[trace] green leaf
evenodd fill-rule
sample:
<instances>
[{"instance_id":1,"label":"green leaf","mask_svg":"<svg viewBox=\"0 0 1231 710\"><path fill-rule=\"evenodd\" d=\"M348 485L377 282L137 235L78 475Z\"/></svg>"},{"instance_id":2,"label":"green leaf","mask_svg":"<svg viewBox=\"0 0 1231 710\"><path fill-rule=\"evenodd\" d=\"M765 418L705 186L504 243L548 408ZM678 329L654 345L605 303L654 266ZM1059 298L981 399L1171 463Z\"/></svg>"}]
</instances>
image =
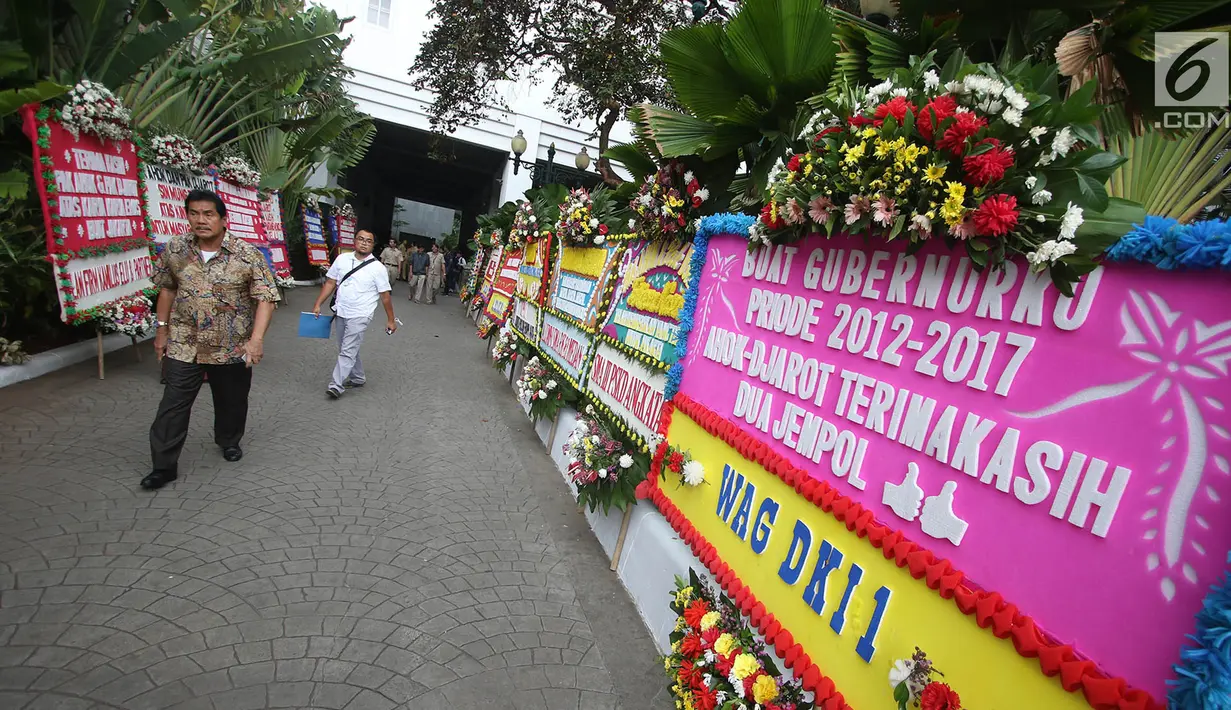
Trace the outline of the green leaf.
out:
<instances>
[{"instance_id":1,"label":"green leaf","mask_svg":"<svg viewBox=\"0 0 1231 710\"><path fill-rule=\"evenodd\" d=\"M1083 224L1076 230L1076 239L1078 243L1096 253L1100 253L1128 233L1133 225L1144 222L1147 212L1141 205L1131 201L1113 197L1109 199L1106 208L1101 211L1083 210Z\"/></svg>"},{"instance_id":2,"label":"green leaf","mask_svg":"<svg viewBox=\"0 0 1231 710\"><path fill-rule=\"evenodd\" d=\"M814 93L817 87L827 84L836 58L837 44L833 36L833 23L827 7L813 0L748 0L726 26L723 47L727 62L747 86L745 93L761 98L769 106L779 97L788 99L792 111L795 103ZM731 82L731 77L725 77L722 81Z\"/></svg>"},{"instance_id":3,"label":"green leaf","mask_svg":"<svg viewBox=\"0 0 1231 710\"><path fill-rule=\"evenodd\" d=\"M728 110L746 93L730 68L723 48L724 34L722 24L707 23L668 31L661 39L660 49L668 78L678 101L697 116L714 117Z\"/></svg>"},{"instance_id":4,"label":"green leaf","mask_svg":"<svg viewBox=\"0 0 1231 710\"><path fill-rule=\"evenodd\" d=\"M899 703L899 707L902 708L909 702L910 694L907 683L903 681L899 683L894 687L893 696L894 700Z\"/></svg>"},{"instance_id":5,"label":"green leaf","mask_svg":"<svg viewBox=\"0 0 1231 710\"><path fill-rule=\"evenodd\" d=\"M0 174L0 199L24 200L28 195L30 183L30 175L26 170L15 169Z\"/></svg>"},{"instance_id":6,"label":"green leaf","mask_svg":"<svg viewBox=\"0 0 1231 710\"><path fill-rule=\"evenodd\" d=\"M41 81L34 85L6 91L0 91L0 117L16 113L23 106L30 103L41 103L55 98L68 92L70 87L48 81Z\"/></svg>"}]
</instances>

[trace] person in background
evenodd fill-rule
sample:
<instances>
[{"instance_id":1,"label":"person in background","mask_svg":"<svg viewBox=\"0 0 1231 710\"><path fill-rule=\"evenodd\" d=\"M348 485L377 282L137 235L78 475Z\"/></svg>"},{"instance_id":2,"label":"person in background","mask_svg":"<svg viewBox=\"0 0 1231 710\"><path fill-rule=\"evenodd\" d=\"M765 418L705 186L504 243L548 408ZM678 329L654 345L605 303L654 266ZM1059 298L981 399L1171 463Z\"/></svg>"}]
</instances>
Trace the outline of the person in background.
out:
<instances>
[{"instance_id":1,"label":"person in background","mask_svg":"<svg viewBox=\"0 0 1231 710\"><path fill-rule=\"evenodd\" d=\"M391 283L397 279L401 265L405 258L403 253L396 247L392 239L381 253L380 257L387 270L389 279Z\"/></svg>"},{"instance_id":2,"label":"person in background","mask_svg":"<svg viewBox=\"0 0 1231 710\"><path fill-rule=\"evenodd\" d=\"M424 251L422 246L414 247L414 251L410 259L410 284L408 298L417 303L423 303L424 295L426 291L430 258Z\"/></svg>"},{"instance_id":3,"label":"person in background","mask_svg":"<svg viewBox=\"0 0 1231 710\"><path fill-rule=\"evenodd\" d=\"M442 288L445 282L445 260L438 243L433 243L431 249L429 256L428 281L428 304L434 304L438 293Z\"/></svg>"},{"instance_id":4,"label":"person in background","mask_svg":"<svg viewBox=\"0 0 1231 710\"><path fill-rule=\"evenodd\" d=\"M153 470L141 480L141 487L153 491L178 478L178 460L189 429L191 410L207 373L215 410L214 437L226 461L237 462L244 456L240 444L245 429L253 367L263 359L263 340L279 297L274 277L260 251L226 231L226 206L216 193L204 190L189 191L184 204L192 232L172 238L159 257L151 280L159 290L156 307L157 327L154 343L156 357L163 362L164 392L149 433Z\"/></svg>"},{"instance_id":5,"label":"person in background","mask_svg":"<svg viewBox=\"0 0 1231 710\"><path fill-rule=\"evenodd\" d=\"M383 306L387 317L386 330L390 334L398 328L392 304L391 287L387 270L382 268L372 254L376 240L371 231L361 230L356 233L354 251L340 255L330 267L312 311L319 318L323 303L337 290L336 301L333 305L336 315L336 326L339 344L339 352L326 393L332 399L338 399L346 389L365 386L366 377L359 354L364 336L373 316L378 300Z\"/></svg>"},{"instance_id":6,"label":"person in background","mask_svg":"<svg viewBox=\"0 0 1231 710\"><path fill-rule=\"evenodd\" d=\"M403 260L399 268L399 278L404 281L409 281L410 273L410 259L414 252L413 248L407 240L403 240L398 247L403 256Z\"/></svg>"},{"instance_id":7,"label":"person in background","mask_svg":"<svg viewBox=\"0 0 1231 710\"><path fill-rule=\"evenodd\" d=\"M460 262L461 257L460 252L455 249L449 251L446 257L446 279L444 295L448 295L455 291L460 274L461 269Z\"/></svg>"}]
</instances>

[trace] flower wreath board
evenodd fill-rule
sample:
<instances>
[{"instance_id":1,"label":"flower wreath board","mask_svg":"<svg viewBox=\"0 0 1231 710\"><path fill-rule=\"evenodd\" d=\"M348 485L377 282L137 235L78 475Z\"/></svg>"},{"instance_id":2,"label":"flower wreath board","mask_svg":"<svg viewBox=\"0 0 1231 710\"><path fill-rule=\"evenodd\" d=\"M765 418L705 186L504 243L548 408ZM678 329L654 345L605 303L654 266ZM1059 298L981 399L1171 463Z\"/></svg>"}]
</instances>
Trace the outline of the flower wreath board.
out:
<instances>
[{"instance_id":1,"label":"flower wreath board","mask_svg":"<svg viewBox=\"0 0 1231 710\"><path fill-rule=\"evenodd\" d=\"M647 446L657 429L663 407L666 376L664 372L651 368L601 338L597 342L589 365L585 391L623 431L643 446Z\"/></svg>"},{"instance_id":2,"label":"flower wreath board","mask_svg":"<svg viewBox=\"0 0 1231 710\"><path fill-rule=\"evenodd\" d=\"M318 266L328 266L330 262L328 245L325 240L324 227L321 215L317 209L304 205L301 209L301 215L308 257L311 264Z\"/></svg>"},{"instance_id":3,"label":"flower wreath board","mask_svg":"<svg viewBox=\"0 0 1231 710\"><path fill-rule=\"evenodd\" d=\"M675 363L680 325L680 318L690 277L693 244L691 239L652 240L637 240L629 243L622 255L619 268L620 278L600 333L605 339L639 359L652 361L665 369Z\"/></svg>"},{"instance_id":4,"label":"flower wreath board","mask_svg":"<svg viewBox=\"0 0 1231 710\"><path fill-rule=\"evenodd\" d=\"M51 108L29 105L23 108L23 129L33 144L34 178L43 207L47 247L57 283L62 320L70 323L94 319L108 305L152 289L151 241L143 201L143 172L136 145L131 141L103 140L86 132L75 137L57 121Z\"/></svg>"},{"instance_id":5,"label":"flower wreath board","mask_svg":"<svg viewBox=\"0 0 1231 710\"><path fill-rule=\"evenodd\" d=\"M548 299L548 307L572 319L586 330L592 332L602 316L614 282L617 260L621 252L622 245L615 241L608 241L604 247L577 247L564 245L558 250L551 276L551 287Z\"/></svg>"},{"instance_id":6,"label":"flower wreath board","mask_svg":"<svg viewBox=\"0 0 1231 710\"><path fill-rule=\"evenodd\" d=\"M540 352L561 370L575 388L582 390L593 343L590 334L569 320L550 310L546 310L542 315L540 335L538 345Z\"/></svg>"},{"instance_id":7,"label":"flower wreath board","mask_svg":"<svg viewBox=\"0 0 1231 710\"><path fill-rule=\"evenodd\" d=\"M216 171L211 170L214 175L217 192L227 209L227 231L257 246L266 246L267 238L261 210L260 196L256 188L239 184L218 175Z\"/></svg>"},{"instance_id":8,"label":"flower wreath board","mask_svg":"<svg viewBox=\"0 0 1231 710\"><path fill-rule=\"evenodd\" d=\"M496 279L503 264L503 255L504 249L503 245L496 245L492 249L484 268L483 276L478 294L484 303L490 300Z\"/></svg>"},{"instance_id":9,"label":"flower wreath board","mask_svg":"<svg viewBox=\"0 0 1231 710\"><path fill-rule=\"evenodd\" d=\"M143 172L145 185L144 196L150 219L151 236L160 249L175 236L189 234L191 230L186 211L184 201L191 190L214 190L214 181L207 175L199 175L183 170L153 163L143 163Z\"/></svg>"},{"instance_id":10,"label":"flower wreath board","mask_svg":"<svg viewBox=\"0 0 1231 710\"><path fill-rule=\"evenodd\" d=\"M357 229L357 222L356 218L338 214L330 217L330 224L334 237L334 241L339 253L353 251L355 237Z\"/></svg>"},{"instance_id":11,"label":"flower wreath board","mask_svg":"<svg viewBox=\"0 0 1231 710\"><path fill-rule=\"evenodd\" d=\"M261 198L260 205L260 212L267 239L270 264L275 274L285 278L290 276L290 267L282 221L282 210L279 191L272 191Z\"/></svg>"},{"instance_id":12,"label":"flower wreath board","mask_svg":"<svg viewBox=\"0 0 1231 710\"><path fill-rule=\"evenodd\" d=\"M519 268L516 287L516 294L518 298L540 305L544 302L546 295L545 285L549 271L547 262L551 249L551 236L530 243L525 246Z\"/></svg>"},{"instance_id":13,"label":"flower wreath board","mask_svg":"<svg viewBox=\"0 0 1231 710\"><path fill-rule=\"evenodd\" d=\"M517 335L532 346L537 347L540 335L540 323L542 315L542 310L538 304L518 297L514 299L509 321L510 326Z\"/></svg>"},{"instance_id":14,"label":"flower wreath board","mask_svg":"<svg viewBox=\"0 0 1231 710\"><path fill-rule=\"evenodd\" d=\"M519 269L522 259L522 250L505 249L499 261L499 269L496 273L493 282L491 296L487 301L484 312L493 323L503 325L512 306L514 295L518 283Z\"/></svg>"},{"instance_id":15,"label":"flower wreath board","mask_svg":"<svg viewBox=\"0 0 1231 710\"><path fill-rule=\"evenodd\" d=\"M684 487L652 481L643 490L739 602L826 707L892 707L888 671L921 647L969 708L1161 708L1169 677L1208 587L1219 579L1231 544L1231 517L1220 505L1231 493L1228 362L1231 358L1231 283L1215 273L1174 273L1140 265L1109 264L1093 271L1068 298L1019 260L995 272L975 272L969 259L933 243L909 256L901 244L818 236L748 252L745 234L711 237L697 292L698 304L678 393L666 407L661 432L716 474L711 485Z\"/></svg>"}]
</instances>

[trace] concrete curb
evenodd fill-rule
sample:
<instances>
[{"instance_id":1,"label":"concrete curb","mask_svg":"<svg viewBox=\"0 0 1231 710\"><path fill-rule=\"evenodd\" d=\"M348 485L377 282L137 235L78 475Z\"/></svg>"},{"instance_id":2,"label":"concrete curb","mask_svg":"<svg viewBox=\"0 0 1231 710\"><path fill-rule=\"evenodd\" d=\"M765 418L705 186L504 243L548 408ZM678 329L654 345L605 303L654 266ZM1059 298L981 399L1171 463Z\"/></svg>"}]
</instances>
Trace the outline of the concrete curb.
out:
<instances>
[{"instance_id":1,"label":"concrete curb","mask_svg":"<svg viewBox=\"0 0 1231 710\"><path fill-rule=\"evenodd\" d=\"M97 354L97 343L95 339L85 341L58 348L32 356L28 362L18 365L0 367L0 388L29 380L95 358ZM132 345L130 336L118 333L105 335L103 341L104 353L110 353ZM152 338L152 333L137 339L138 345ZM153 358L153 351L148 354Z\"/></svg>"},{"instance_id":2,"label":"concrete curb","mask_svg":"<svg viewBox=\"0 0 1231 710\"><path fill-rule=\"evenodd\" d=\"M293 280L293 284L297 287L314 286L322 284L325 280L323 276L310 280Z\"/></svg>"}]
</instances>

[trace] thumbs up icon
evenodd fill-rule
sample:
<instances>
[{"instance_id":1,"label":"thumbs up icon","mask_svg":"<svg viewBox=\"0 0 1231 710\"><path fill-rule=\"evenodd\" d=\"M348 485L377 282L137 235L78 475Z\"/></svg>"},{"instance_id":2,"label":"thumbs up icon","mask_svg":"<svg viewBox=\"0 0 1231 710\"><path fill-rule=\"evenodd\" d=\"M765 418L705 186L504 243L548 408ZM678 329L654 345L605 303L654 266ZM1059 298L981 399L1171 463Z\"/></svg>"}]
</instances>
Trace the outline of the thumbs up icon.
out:
<instances>
[{"instance_id":1,"label":"thumbs up icon","mask_svg":"<svg viewBox=\"0 0 1231 710\"><path fill-rule=\"evenodd\" d=\"M960 544L968 527L968 523L957 517L953 510L953 498L958 484L953 481L946 481L940 493L925 500L920 523L924 533L934 538L947 540L956 546Z\"/></svg>"},{"instance_id":2,"label":"thumbs up icon","mask_svg":"<svg viewBox=\"0 0 1231 710\"><path fill-rule=\"evenodd\" d=\"M919 469L914 462L908 462L908 472L901 484L885 483L882 498L882 503L892 509L896 515L907 521L913 521L919 516L921 507L924 500L925 492L918 484Z\"/></svg>"}]
</instances>

